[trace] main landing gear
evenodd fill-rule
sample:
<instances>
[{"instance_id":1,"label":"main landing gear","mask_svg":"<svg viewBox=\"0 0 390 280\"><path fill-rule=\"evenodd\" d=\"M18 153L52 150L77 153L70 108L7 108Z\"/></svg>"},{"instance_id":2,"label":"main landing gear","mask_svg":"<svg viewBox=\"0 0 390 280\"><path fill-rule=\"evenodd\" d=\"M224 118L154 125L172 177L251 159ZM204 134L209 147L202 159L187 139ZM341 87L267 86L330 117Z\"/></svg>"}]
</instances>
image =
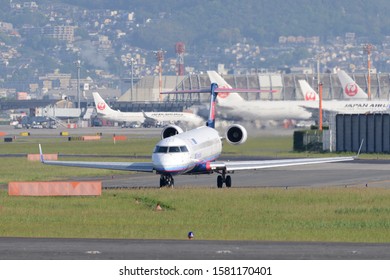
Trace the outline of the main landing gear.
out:
<instances>
[{"instance_id":1,"label":"main landing gear","mask_svg":"<svg viewBox=\"0 0 390 280\"><path fill-rule=\"evenodd\" d=\"M160 188L165 187L173 187L174 185L174 180L171 174L162 174L160 177Z\"/></svg>"},{"instance_id":2,"label":"main landing gear","mask_svg":"<svg viewBox=\"0 0 390 280\"><path fill-rule=\"evenodd\" d=\"M229 188L233 185L232 184L231 176L229 175L226 176L226 171L222 171L222 174L217 176L217 186L218 188L222 188L224 183L227 185L225 186Z\"/></svg>"}]
</instances>

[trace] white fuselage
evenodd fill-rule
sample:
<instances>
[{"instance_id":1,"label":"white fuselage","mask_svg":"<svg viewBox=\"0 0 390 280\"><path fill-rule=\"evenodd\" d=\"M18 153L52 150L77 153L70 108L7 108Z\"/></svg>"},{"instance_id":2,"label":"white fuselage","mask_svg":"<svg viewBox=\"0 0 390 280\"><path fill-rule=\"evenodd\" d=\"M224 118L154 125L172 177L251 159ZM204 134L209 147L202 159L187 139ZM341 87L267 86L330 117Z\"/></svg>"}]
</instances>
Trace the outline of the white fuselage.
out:
<instances>
[{"instance_id":1,"label":"white fuselage","mask_svg":"<svg viewBox=\"0 0 390 280\"><path fill-rule=\"evenodd\" d=\"M110 113L104 113L98 112L101 117L108 120L112 121L123 122L133 122L144 123L148 121L153 121L163 123L187 123L195 125L200 125L203 121L203 119L197 115L192 113L182 112L148 112L144 113L134 112L129 112L111 111Z\"/></svg>"},{"instance_id":2,"label":"white fuselage","mask_svg":"<svg viewBox=\"0 0 390 280\"><path fill-rule=\"evenodd\" d=\"M203 120L202 118L195 114L187 112L122 112L112 109L103 99L98 92L92 92L93 96L96 110L98 115L104 119L112 121L121 122L134 122L143 123L147 122L164 123L174 123L183 122L194 125L198 126L202 124Z\"/></svg>"},{"instance_id":3,"label":"white fuselage","mask_svg":"<svg viewBox=\"0 0 390 280\"><path fill-rule=\"evenodd\" d=\"M288 101L284 100L282 101L244 101L235 105L230 105L226 107L220 105L221 111L225 112L226 115L233 117L237 117L246 120L252 120L256 119L265 120L278 120L291 119L306 120L314 118L312 112L319 109L319 101L298 101L294 100ZM322 100L322 108L324 112L330 112L342 114L359 114L379 112L384 112L390 110L390 101L385 100L371 101L366 101L360 100L356 101L346 100Z\"/></svg>"},{"instance_id":4,"label":"white fuselage","mask_svg":"<svg viewBox=\"0 0 390 280\"><path fill-rule=\"evenodd\" d=\"M205 173L209 171L208 163L218 158L222 150L222 143L218 133L215 129L205 126L204 126L160 140L156 146L152 156L152 160L155 170L159 173L181 174L186 173Z\"/></svg>"},{"instance_id":5,"label":"white fuselage","mask_svg":"<svg viewBox=\"0 0 390 280\"><path fill-rule=\"evenodd\" d=\"M146 120L142 113L134 112L125 112L113 111L109 113L100 113L98 110L98 115L102 118L110 121L119 122L135 122L142 123Z\"/></svg>"},{"instance_id":6,"label":"white fuselage","mask_svg":"<svg viewBox=\"0 0 390 280\"><path fill-rule=\"evenodd\" d=\"M310 102L306 101L245 101L237 104L230 110L225 113L234 117L234 116L250 121L258 119L263 120L273 120L296 119L309 119L312 117L312 113L301 106ZM224 106L219 106L222 107L222 111Z\"/></svg>"},{"instance_id":7,"label":"white fuselage","mask_svg":"<svg viewBox=\"0 0 390 280\"><path fill-rule=\"evenodd\" d=\"M322 103L322 107L324 111L331 112L339 114L355 114L378 113L382 113L388 111L390 108L390 101L386 100L355 100L357 101L351 100L324 100ZM315 102L307 102L306 108L319 109L319 101Z\"/></svg>"}]
</instances>

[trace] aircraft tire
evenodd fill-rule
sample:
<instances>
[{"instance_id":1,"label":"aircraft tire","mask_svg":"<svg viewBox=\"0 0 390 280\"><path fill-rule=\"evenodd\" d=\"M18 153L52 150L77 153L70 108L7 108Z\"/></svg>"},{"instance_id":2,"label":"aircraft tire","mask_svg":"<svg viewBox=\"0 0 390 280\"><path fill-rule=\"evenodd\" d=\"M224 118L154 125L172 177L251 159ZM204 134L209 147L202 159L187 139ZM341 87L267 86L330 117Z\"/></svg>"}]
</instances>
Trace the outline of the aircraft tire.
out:
<instances>
[{"instance_id":1,"label":"aircraft tire","mask_svg":"<svg viewBox=\"0 0 390 280\"><path fill-rule=\"evenodd\" d=\"M169 186L169 187L173 188L174 186L174 181L173 177L171 177L168 184Z\"/></svg>"},{"instance_id":2,"label":"aircraft tire","mask_svg":"<svg viewBox=\"0 0 390 280\"><path fill-rule=\"evenodd\" d=\"M160 178L160 188L165 187L173 187L174 185L174 180L172 176L170 175L161 175Z\"/></svg>"},{"instance_id":3,"label":"aircraft tire","mask_svg":"<svg viewBox=\"0 0 390 280\"><path fill-rule=\"evenodd\" d=\"M217 186L218 188L222 188L223 184L223 179L221 175L218 175L217 180Z\"/></svg>"},{"instance_id":4,"label":"aircraft tire","mask_svg":"<svg viewBox=\"0 0 390 280\"><path fill-rule=\"evenodd\" d=\"M165 180L161 178L160 179L160 188L164 187L166 185L164 184L165 182L164 183Z\"/></svg>"},{"instance_id":5,"label":"aircraft tire","mask_svg":"<svg viewBox=\"0 0 390 280\"><path fill-rule=\"evenodd\" d=\"M226 175L226 180L225 181L226 187L230 188L232 186L232 182L231 177L229 174L227 177Z\"/></svg>"}]
</instances>

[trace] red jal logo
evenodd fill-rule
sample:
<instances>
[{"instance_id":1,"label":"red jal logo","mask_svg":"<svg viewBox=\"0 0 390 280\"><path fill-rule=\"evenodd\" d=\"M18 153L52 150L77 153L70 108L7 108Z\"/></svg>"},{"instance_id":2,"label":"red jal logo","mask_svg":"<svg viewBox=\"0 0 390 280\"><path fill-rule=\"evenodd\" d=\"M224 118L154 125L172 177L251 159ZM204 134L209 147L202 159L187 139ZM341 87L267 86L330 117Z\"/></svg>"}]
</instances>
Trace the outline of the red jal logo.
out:
<instances>
[{"instance_id":1,"label":"red jal logo","mask_svg":"<svg viewBox=\"0 0 390 280\"><path fill-rule=\"evenodd\" d=\"M229 96L229 92L219 92L218 95L218 97L223 98L225 98ZM228 89L230 87L226 86L222 86L219 88L226 89L224 88Z\"/></svg>"},{"instance_id":2,"label":"red jal logo","mask_svg":"<svg viewBox=\"0 0 390 280\"><path fill-rule=\"evenodd\" d=\"M358 88L356 84L354 83L352 84L348 83L345 87L345 92L348 96L352 96L351 97L356 95L358 91Z\"/></svg>"},{"instance_id":3,"label":"red jal logo","mask_svg":"<svg viewBox=\"0 0 390 280\"><path fill-rule=\"evenodd\" d=\"M306 92L305 96L305 100L308 101L315 101L316 99L316 94L314 92L310 91L308 92Z\"/></svg>"},{"instance_id":4,"label":"red jal logo","mask_svg":"<svg viewBox=\"0 0 390 280\"><path fill-rule=\"evenodd\" d=\"M102 111L104 110L106 106L105 103L98 103L97 108Z\"/></svg>"}]
</instances>

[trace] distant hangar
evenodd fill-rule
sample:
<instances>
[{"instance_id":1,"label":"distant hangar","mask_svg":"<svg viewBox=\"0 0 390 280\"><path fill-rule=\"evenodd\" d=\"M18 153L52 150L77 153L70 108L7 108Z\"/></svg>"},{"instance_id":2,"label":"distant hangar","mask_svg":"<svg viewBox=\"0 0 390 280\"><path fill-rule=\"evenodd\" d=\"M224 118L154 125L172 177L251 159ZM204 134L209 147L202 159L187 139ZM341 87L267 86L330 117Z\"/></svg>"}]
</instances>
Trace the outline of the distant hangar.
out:
<instances>
[{"instance_id":1,"label":"distant hangar","mask_svg":"<svg viewBox=\"0 0 390 280\"><path fill-rule=\"evenodd\" d=\"M234 87L241 88L272 89L277 91L273 93L259 93L241 94L246 100L295 100L304 99L299 87L298 80L303 79L307 80L311 86L315 89L317 88L317 74L289 74L267 73L257 73L259 74L237 75L224 75L225 80ZM160 103L160 99L170 103L180 103L183 107L201 103L208 102L208 96L196 93L181 95L168 95L160 97L159 76L146 76L139 80L133 87L133 89L129 88L112 106L123 111L135 111L140 105L136 103L150 103L149 107L156 107ZM185 76L162 76L162 91L167 91L175 89L181 89L181 90L202 88L210 86L210 81L207 74L194 74ZM390 73L378 73L376 74L371 74L371 95L373 99L389 99L390 95ZM343 97L341 85L336 74L325 73L320 75L321 82L323 83L323 99L343 99ZM352 74L353 79L359 84L362 89L367 90L367 74Z\"/></svg>"}]
</instances>

